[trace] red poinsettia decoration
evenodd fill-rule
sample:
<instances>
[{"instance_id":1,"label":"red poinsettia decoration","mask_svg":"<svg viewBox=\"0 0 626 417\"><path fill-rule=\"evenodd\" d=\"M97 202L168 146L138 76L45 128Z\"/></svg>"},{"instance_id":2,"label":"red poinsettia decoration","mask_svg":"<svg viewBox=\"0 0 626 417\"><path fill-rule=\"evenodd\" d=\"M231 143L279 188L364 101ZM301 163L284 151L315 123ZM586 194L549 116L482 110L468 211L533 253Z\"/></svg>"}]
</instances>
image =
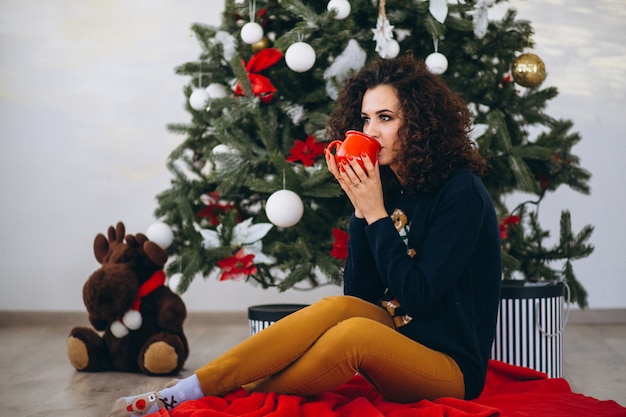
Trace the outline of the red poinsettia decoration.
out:
<instances>
[{"instance_id":1,"label":"red poinsettia decoration","mask_svg":"<svg viewBox=\"0 0 626 417\"><path fill-rule=\"evenodd\" d=\"M539 183L541 190L546 190L552 181L552 177L548 175L544 175L536 174L534 177Z\"/></svg>"},{"instance_id":2,"label":"red poinsettia decoration","mask_svg":"<svg viewBox=\"0 0 626 417\"><path fill-rule=\"evenodd\" d=\"M504 240L508 238L508 230L514 225L520 222L520 217L515 215L510 215L502 220L499 227L501 240Z\"/></svg>"},{"instance_id":3,"label":"red poinsettia decoration","mask_svg":"<svg viewBox=\"0 0 626 417\"><path fill-rule=\"evenodd\" d=\"M197 212L197 216L201 217L208 218L211 225L216 226L219 224L219 216L233 210L238 211L238 222L241 214L238 206L234 203L221 200L220 195L216 192L211 192L204 195L206 198L206 206Z\"/></svg>"},{"instance_id":4,"label":"red poinsettia decoration","mask_svg":"<svg viewBox=\"0 0 626 417\"><path fill-rule=\"evenodd\" d=\"M513 81L513 77L511 72L507 72L503 77L501 81L501 84L504 85L509 83Z\"/></svg>"},{"instance_id":5,"label":"red poinsettia decoration","mask_svg":"<svg viewBox=\"0 0 626 417\"><path fill-rule=\"evenodd\" d=\"M333 247L331 251L331 256L341 260L346 260L348 253L348 233L342 229L334 228L333 227L332 231L334 238Z\"/></svg>"},{"instance_id":6,"label":"red poinsettia decoration","mask_svg":"<svg viewBox=\"0 0 626 417\"><path fill-rule=\"evenodd\" d=\"M254 275L257 271L257 267L253 262L255 255L251 254L245 255L243 247L235 255L218 261L217 264L222 269L222 273L219 279L221 281L232 279L233 280L239 280L245 276Z\"/></svg>"},{"instance_id":7,"label":"red poinsettia decoration","mask_svg":"<svg viewBox=\"0 0 626 417\"><path fill-rule=\"evenodd\" d=\"M310 135L303 141L296 139L293 146L290 151L290 155L287 157L287 161L292 162L301 161L306 166L312 166L316 158L324 153L325 144L317 141L315 135Z\"/></svg>"},{"instance_id":8,"label":"red poinsettia decoration","mask_svg":"<svg viewBox=\"0 0 626 417\"><path fill-rule=\"evenodd\" d=\"M554 176L549 174L544 174L540 173L535 175L535 179L538 181L542 191L545 191L550 185L554 179ZM553 161L553 165L554 173L561 169L566 165L570 164L570 160L566 159L562 159L559 154L554 154L552 159Z\"/></svg>"},{"instance_id":9,"label":"red poinsettia decoration","mask_svg":"<svg viewBox=\"0 0 626 417\"><path fill-rule=\"evenodd\" d=\"M246 66L246 69L252 89L252 93L260 99L265 104L271 102L277 90L267 77L259 74L259 72L277 63L282 57L282 53L278 50L274 48L266 48L253 55ZM240 83L238 82L235 89L235 95L245 95Z\"/></svg>"},{"instance_id":10,"label":"red poinsettia decoration","mask_svg":"<svg viewBox=\"0 0 626 417\"><path fill-rule=\"evenodd\" d=\"M268 8L266 7L267 8L263 8L258 11L257 16L260 21L261 26L262 26L264 29L269 21L269 19L267 15L268 13Z\"/></svg>"}]
</instances>

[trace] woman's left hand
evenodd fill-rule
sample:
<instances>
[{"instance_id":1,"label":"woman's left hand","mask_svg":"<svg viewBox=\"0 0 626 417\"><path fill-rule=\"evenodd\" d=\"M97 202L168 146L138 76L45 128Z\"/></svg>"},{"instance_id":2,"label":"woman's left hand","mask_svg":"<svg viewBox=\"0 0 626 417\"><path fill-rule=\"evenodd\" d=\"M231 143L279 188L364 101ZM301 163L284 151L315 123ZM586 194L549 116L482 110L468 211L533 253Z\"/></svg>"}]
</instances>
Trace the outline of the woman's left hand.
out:
<instances>
[{"instance_id":1,"label":"woman's left hand","mask_svg":"<svg viewBox=\"0 0 626 417\"><path fill-rule=\"evenodd\" d=\"M327 149L325 153L327 165L329 170L335 177L355 208L355 217L364 218L370 224L380 219L388 216L384 206L382 187L380 176L380 172L378 163L374 164L366 153L362 154L361 159L364 165L364 169L355 158L351 158L340 166L337 165L334 156Z\"/></svg>"}]
</instances>

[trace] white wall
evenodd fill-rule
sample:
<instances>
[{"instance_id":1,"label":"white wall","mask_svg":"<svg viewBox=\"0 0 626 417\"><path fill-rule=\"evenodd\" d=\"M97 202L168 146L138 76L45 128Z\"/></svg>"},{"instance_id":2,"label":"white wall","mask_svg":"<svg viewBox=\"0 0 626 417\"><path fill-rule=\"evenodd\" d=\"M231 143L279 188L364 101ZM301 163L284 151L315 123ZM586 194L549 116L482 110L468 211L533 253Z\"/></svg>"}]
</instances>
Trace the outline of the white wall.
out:
<instances>
[{"instance_id":1,"label":"white wall","mask_svg":"<svg viewBox=\"0 0 626 417\"><path fill-rule=\"evenodd\" d=\"M98 266L92 255L93 236L119 220L124 220L130 233L144 231L154 221L155 195L167 187L170 179L164 161L181 138L166 133L166 123L188 121L181 87L188 81L174 74L174 66L196 59L200 48L188 29L193 22L219 23L223 0L188 0L181 2L161 0L108 1L82 0L0 0L0 233L0 310L83 310L81 288L88 275ZM597 251L589 258L576 263L575 270L589 291L591 308L626 308L626 268L623 263L626 222L622 213L626 199L621 187L626 177L626 154L623 142L626 44L624 11L618 0L605 0L589 3L584 0L518 0L508 3L518 8L522 17L531 20L536 30L537 53L544 59L549 73L545 84L558 86L561 95L550 103L549 114L573 120L584 140L575 149L593 175L591 197L564 191L544 202L541 219L557 228L561 207L570 208L576 229L589 222L597 227L592 239ZM284 294L261 290L242 283L197 280L183 297L190 311L243 310L250 304L277 302L310 302L322 296L341 292L335 286L305 293L294 291Z\"/></svg>"}]
</instances>

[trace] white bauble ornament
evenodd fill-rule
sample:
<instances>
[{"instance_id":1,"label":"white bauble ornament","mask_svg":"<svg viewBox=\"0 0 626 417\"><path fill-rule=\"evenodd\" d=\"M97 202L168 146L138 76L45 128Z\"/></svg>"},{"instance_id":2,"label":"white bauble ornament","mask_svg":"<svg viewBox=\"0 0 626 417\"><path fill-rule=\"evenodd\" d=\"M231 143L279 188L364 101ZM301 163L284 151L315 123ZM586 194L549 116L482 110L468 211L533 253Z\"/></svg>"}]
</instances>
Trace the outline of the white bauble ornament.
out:
<instances>
[{"instance_id":1,"label":"white bauble ornament","mask_svg":"<svg viewBox=\"0 0 626 417\"><path fill-rule=\"evenodd\" d=\"M151 224L146 231L146 235L150 241L152 241L165 250L172 244L174 237L173 231L170 226L162 222L157 221Z\"/></svg>"},{"instance_id":2,"label":"white bauble ornament","mask_svg":"<svg viewBox=\"0 0 626 417\"><path fill-rule=\"evenodd\" d=\"M427 56L425 63L431 73L439 75L444 73L447 69L448 65L448 61L446 57L441 53L435 52Z\"/></svg>"},{"instance_id":3,"label":"white bauble ornament","mask_svg":"<svg viewBox=\"0 0 626 417\"><path fill-rule=\"evenodd\" d=\"M173 273L169 278L167 284L170 289L174 292L177 292L178 285L179 285L182 279L183 275L182 273Z\"/></svg>"},{"instance_id":4,"label":"white bauble ornament","mask_svg":"<svg viewBox=\"0 0 626 417\"><path fill-rule=\"evenodd\" d=\"M111 333L112 333L114 337L120 339L128 335L129 331L127 327L120 321L119 320L115 320L110 326Z\"/></svg>"},{"instance_id":5,"label":"white bauble ornament","mask_svg":"<svg viewBox=\"0 0 626 417\"><path fill-rule=\"evenodd\" d=\"M335 19L340 20L344 19L350 14L351 8L350 4L348 0L330 0L327 5L327 10L332 11L330 10L335 10L336 14Z\"/></svg>"},{"instance_id":6,"label":"white bauble ornament","mask_svg":"<svg viewBox=\"0 0 626 417\"><path fill-rule=\"evenodd\" d=\"M305 72L312 68L315 63L316 57L315 50L308 44L304 42L296 42L287 49L285 55L285 61L288 67L295 72L299 72L300 73Z\"/></svg>"},{"instance_id":7,"label":"white bauble ornament","mask_svg":"<svg viewBox=\"0 0 626 417\"><path fill-rule=\"evenodd\" d=\"M224 167L226 156L231 155L239 155L239 151L227 145L223 144L218 144L211 151L212 155L218 157L214 159L212 167L216 170L222 170Z\"/></svg>"},{"instance_id":8,"label":"white bauble ornament","mask_svg":"<svg viewBox=\"0 0 626 417\"><path fill-rule=\"evenodd\" d=\"M130 330L136 330L140 328L142 323L142 317L140 311L130 309L124 314L122 318L122 323Z\"/></svg>"},{"instance_id":9,"label":"white bauble ornament","mask_svg":"<svg viewBox=\"0 0 626 417\"><path fill-rule=\"evenodd\" d=\"M392 59L397 57L400 51L400 47L398 42L394 39L390 39L385 42L385 45L381 54L382 59Z\"/></svg>"},{"instance_id":10,"label":"white bauble ornament","mask_svg":"<svg viewBox=\"0 0 626 417\"><path fill-rule=\"evenodd\" d=\"M195 110L200 111L206 109L206 103L209 97L205 89L195 88L189 98L189 103L191 107Z\"/></svg>"},{"instance_id":11,"label":"white bauble ornament","mask_svg":"<svg viewBox=\"0 0 626 417\"><path fill-rule=\"evenodd\" d=\"M241 39L247 44L251 45L256 43L262 40L263 36L263 29L261 25L255 22L247 22L242 28L240 32Z\"/></svg>"},{"instance_id":12,"label":"white bauble ornament","mask_svg":"<svg viewBox=\"0 0 626 417\"><path fill-rule=\"evenodd\" d=\"M228 95L228 91L226 87L222 84L216 83L210 83L205 90L209 98L217 99L227 97Z\"/></svg>"},{"instance_id":13,"label":"white bauble ornament","mask_svg":"<svg viewBox=\"0 0 626 417\"><path fill-rule=\"evenodd\" d=\"M302 217L304 209L303 203L299 196L293 191L283 189L275 192L266 200L265 211L268 218L273 224L279 227L290 227L299 222Z\"/></svg>"}]
</instances>

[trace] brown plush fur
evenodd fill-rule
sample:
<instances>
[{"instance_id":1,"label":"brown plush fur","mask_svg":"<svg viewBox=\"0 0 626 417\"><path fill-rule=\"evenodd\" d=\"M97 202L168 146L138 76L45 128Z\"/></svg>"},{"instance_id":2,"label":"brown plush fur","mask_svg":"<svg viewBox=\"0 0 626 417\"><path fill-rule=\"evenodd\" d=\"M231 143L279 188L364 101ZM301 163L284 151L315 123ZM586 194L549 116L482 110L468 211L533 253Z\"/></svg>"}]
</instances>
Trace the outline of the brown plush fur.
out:
<instances>
[{"instance_id":1,"label":"brown plush fur","mask_svg":"<svg viewBox=\"0 0 626 417\"><path fill-rule=\"evenodd\" d=\"M186 317L186 308L181 298L166 286L161 286L141 299L140 310L142 321L140 329L130 331L125 337L117 338L111 333L110 324L130 309L141 285L164 266L167 259L167 253L143 234L125 235L125 225L120 221L115 228L109 226L107 238L99 233L94 240L94 255L101 265L88 279L83 288L83 297L93 329L86 327L74 327L68 338L67 351L70 361L77 370L89 372L108 371L143 372L150 375L162 375L175 374L181 370L189 352L188 344L183 331L183 322Z\"/></svg>"}]
</instances>

